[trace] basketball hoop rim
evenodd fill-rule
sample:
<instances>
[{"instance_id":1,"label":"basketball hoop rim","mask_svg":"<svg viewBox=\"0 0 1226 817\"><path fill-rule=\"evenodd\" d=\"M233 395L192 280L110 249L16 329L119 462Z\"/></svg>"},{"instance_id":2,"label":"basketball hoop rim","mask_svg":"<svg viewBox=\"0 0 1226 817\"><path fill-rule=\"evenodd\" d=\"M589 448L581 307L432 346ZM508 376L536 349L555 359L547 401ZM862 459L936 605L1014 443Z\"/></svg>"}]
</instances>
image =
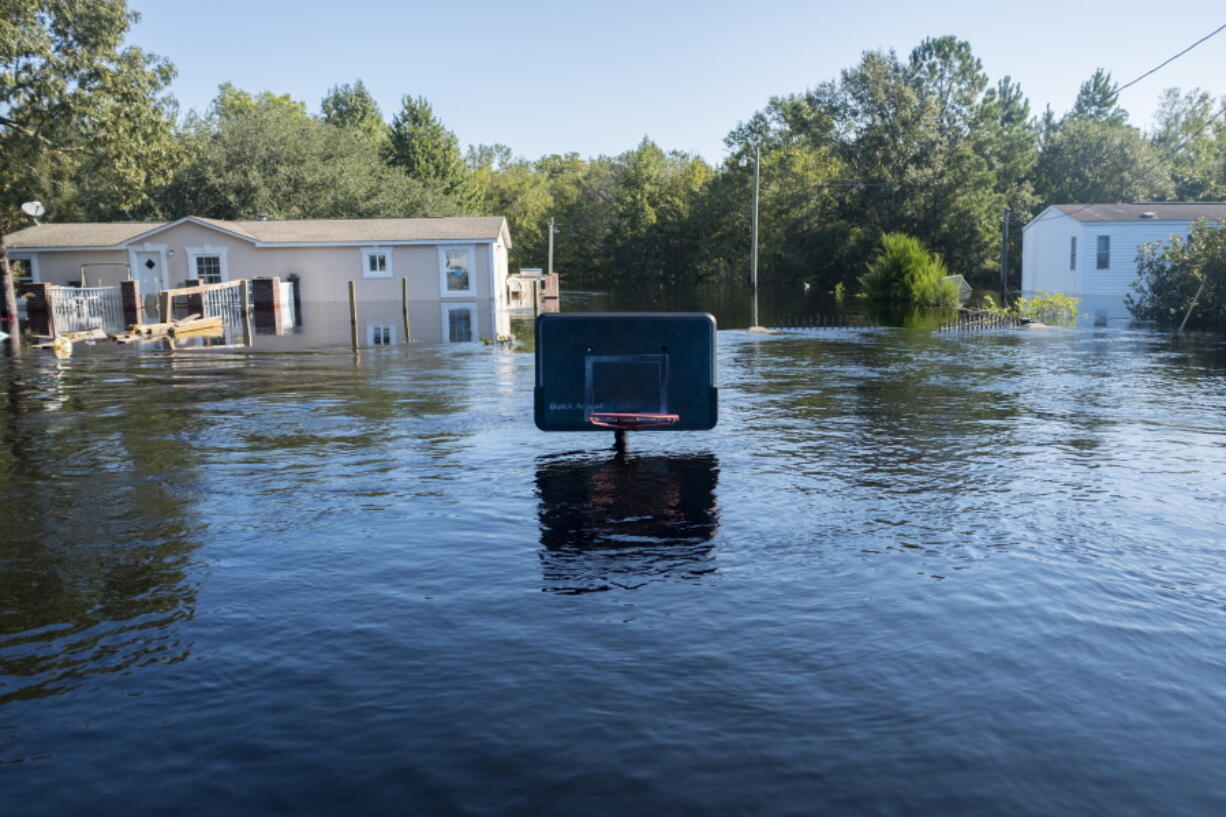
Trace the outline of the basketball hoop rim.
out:
<instances>
[{"instance_id":1,"label":"basketball hoop rim","mask_svg":"<svg viewBox=\"0 0 1226 817\"><path fill-rule=\"evenodd\" d=\"M633 430L666 427L675 425L681 420L678 414L603 412L590 412L587 416L588 423L599 427L617 430Z\"/></svg>"}]
</instances>

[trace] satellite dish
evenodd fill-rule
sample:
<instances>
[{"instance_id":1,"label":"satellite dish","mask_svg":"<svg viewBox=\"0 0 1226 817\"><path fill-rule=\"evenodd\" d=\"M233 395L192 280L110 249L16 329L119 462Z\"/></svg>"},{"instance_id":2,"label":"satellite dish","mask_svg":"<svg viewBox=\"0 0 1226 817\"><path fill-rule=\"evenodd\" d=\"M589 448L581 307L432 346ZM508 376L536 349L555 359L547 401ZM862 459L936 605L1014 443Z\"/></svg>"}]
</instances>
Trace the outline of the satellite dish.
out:
<instances>
[{"instance_id":1,"label":"satellite dish","mask_svg":"<svg viewBox=\"0 0 1226 817\"><path fill-rule=\"evenodd\" d=\"M31 201L22 204L21 209L24 213L34 218L42 217L46 211L44 205L38 201Z\"/></svg>"}]
</instances>

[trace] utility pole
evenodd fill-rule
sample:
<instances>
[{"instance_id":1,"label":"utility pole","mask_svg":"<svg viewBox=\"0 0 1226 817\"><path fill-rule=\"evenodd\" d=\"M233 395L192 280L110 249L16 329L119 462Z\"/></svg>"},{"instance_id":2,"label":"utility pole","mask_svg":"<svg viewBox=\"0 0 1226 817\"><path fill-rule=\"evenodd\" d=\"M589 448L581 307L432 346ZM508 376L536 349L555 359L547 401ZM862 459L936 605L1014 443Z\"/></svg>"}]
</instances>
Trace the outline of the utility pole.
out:
<instances>
[{"instance_id":1,"label":"utility pole","mask_svg":"<svg viewBox=\"0 0 1226 817\"><path fill-rule=\"evenodd\" d=\"M751 331L759 328L758 299L759 210L760 172L760 147L755 144L754 163L754 179L752 225L751 281L752 291L752 302Z\"/></svg>"},{"instance_id":2,"label":"utility pole","mask_svg":"<svg viewBox=\"0 0 1226 817\"><path fill-rule=\"evenodd\" d=\"M1003 210L1002 221L1001 268L1000 274L1001 280L1002 306L1008 307L1007 267L1008 265L1008 249L1010 208L1006 205Z\"/></svg>"},{"instance_id":3,"label":"utility pole","mask_svg":"<svg viewBox=\"0 0 1226 817\"><path fill-rule=\"evenodd\" d=\"M759 245L758 236L760 175L759 171L760 163L760 148L755 145L754 164L754 180L752 226L752 246L751 279L752 287L756 295L758 285L758 251Z\"/></svg>"},{"instance_id":4,"label":"utility pole","mask_svg":"<svg viewBox=\"0 0 1226 817\"><path fill-rule=\"evenodd\" d=\"M547 274L553 275L553 258L554 236L556 230L555 225L555 219L551 217L549 221L548 259L547 270Z\"/></svg>"}]
</instances>

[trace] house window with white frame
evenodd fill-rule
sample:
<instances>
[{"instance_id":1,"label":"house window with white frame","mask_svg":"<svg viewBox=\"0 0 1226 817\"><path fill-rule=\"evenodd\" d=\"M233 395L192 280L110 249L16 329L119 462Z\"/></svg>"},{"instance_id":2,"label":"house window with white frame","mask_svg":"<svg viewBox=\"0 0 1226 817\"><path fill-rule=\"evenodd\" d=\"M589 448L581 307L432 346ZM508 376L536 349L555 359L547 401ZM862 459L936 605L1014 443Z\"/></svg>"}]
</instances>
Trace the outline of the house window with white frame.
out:
<instances>
[{"instance_id":1,"label":"house window with white frame","mask_svg":"<svg viewBox=\"0 0 1226 817\"><path fill-rule=\"evenodd\" d=\"M1077 239L1074 235L1070 240L1069 270L1076 270Z\"/></svg>"},{"instance_id":2,"label":"house window with white frame","mask_svg":"<svg viewBox=\"0 0 1226 817\"><path fill-rule=\"evenodd\" d=\"M207 284L221 283L228 280L227 261L226 257L227 252L225 247L203 246L185 248L187 257L187 276Z\"/></svg>"},{"instance_id":3,"label":"house window with white frame","mask_svg":"<svg viewBox=\"0 0 1226 817\"><path fill-rule=\"evenodd\" d=\"M216 255L201 255L195 257L195 278L205 284L222 283L221 258Z\"/></svg>"},{"instance_id":4,"label":"house window with white frame","mask_svg":"<svg viewBox=\"0 0 1226 817\"><path fill-rule=\"evenodd\" d=\"M396 337L395 326L388 324L367 324L367 334L368 344L374 346L383 346L394 345L396 342Z\"/></svg>"},{"instance_id":5,"label":"house window with white frame","mask_svg":"<svg viewBox=\"0 0 1226 817\"><path fill-rule=\"evenodd\" d=\"M473 247L440 247L442 270L442 292L443 296L458 295L469 295L474 292Z\"/></svg>"},{"instance_id":6,"label":"house window with white frame","mask_svg":"<svg viewBox=\"0 0 1226 817\"><path fill-rule=\"evenodd\" d=\"M388 248L363 248L363 278L389 278L393 276L392 265L392 251Z\"/></svg>"},{"instance_id":7,"label":"house window with white frame","mask_svg":"<svg viewBox=\"0 0 1226 817\"><path fill-rule=\"evenodd\" d=\"M1100 270L1109 269L1110 265L1110 236L1104 235L1097 236L1097 261L1096 268Z\"/></svg>"},{"instance_id":8,"label":"house window with white frame","mask_svg":"<svg viewBox=\"0 0 1226 817\"><path fill-rule=\"evenodd\" d=\"M476 337L476 310L475 305L471 304L456 305L448 304L444 305L443 314L444 321L443 332L445 342L452 343L465 343L474 341Z\"/></svg>"}]
</instances>

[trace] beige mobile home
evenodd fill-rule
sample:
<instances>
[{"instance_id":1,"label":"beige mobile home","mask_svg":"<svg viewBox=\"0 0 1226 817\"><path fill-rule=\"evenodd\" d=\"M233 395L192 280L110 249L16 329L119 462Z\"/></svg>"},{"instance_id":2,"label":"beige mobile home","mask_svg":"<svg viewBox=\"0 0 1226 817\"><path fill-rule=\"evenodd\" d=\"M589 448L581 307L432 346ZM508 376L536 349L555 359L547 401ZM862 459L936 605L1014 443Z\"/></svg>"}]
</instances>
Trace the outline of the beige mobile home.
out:
<instances>
[{"instance_id":1,"label":"beige mobile home","mask_svg":"<svg viewBox=\"0 0 1226 817\"><path fill-rule=\"evenodd\" d=\"M208 283L267 276L296 281L303 303L341 302L348 299L348 281L355 281L359 301L399 301L403 279L407 279L410 299L417 301L480 301L503 307L506 296L507 252L512 244L504 217L223 221L189 216L172 222L82 223L45 223L6 236L10 256L30 281L103 287L134 278L146 296L193 279Z\"/></svg>"}]
</instances>

